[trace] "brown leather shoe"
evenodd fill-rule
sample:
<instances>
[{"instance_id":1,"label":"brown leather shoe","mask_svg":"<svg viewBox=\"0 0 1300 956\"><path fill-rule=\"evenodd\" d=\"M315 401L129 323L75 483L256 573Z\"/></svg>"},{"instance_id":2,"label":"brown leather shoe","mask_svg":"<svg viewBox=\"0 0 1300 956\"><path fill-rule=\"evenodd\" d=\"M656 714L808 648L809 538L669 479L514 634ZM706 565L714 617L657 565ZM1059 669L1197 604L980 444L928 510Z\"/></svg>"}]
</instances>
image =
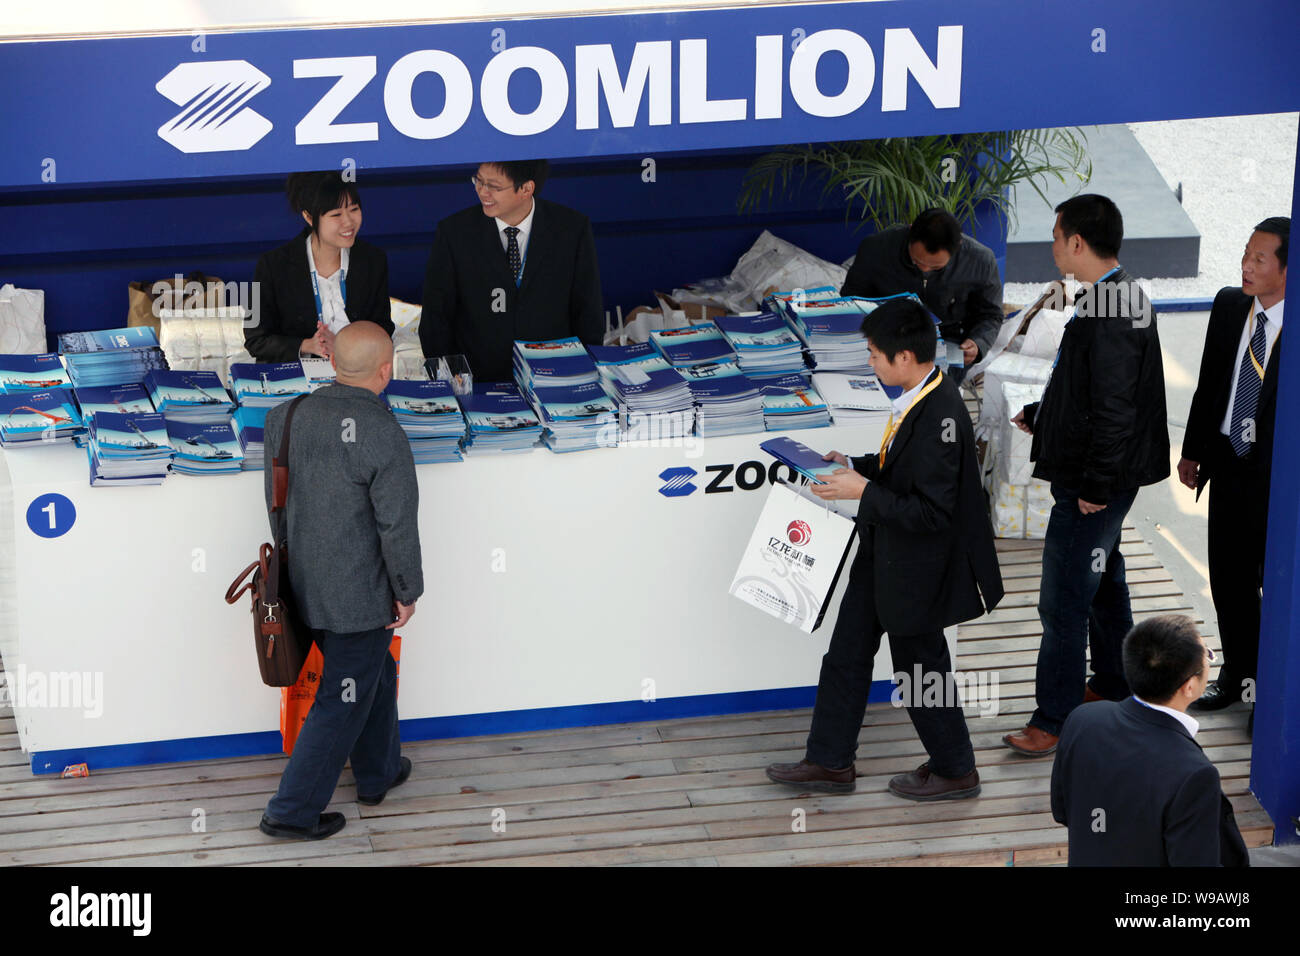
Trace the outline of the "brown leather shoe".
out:
<instances>
[{"instance_id":1,"label":"brown leather shoe","mask_svg":"<svg viewBox=\"0 0 1300 956\"><path fill-rule=\"evenodd\" d=\"M1049 734L1035 726L1027 726L1024 730L1017 733L1005 735L1002 741L1008 746L1020 753L1033 757L1047 756L1055 752L1059 740L1059 736Z\"/></svg>"},{"instance_id":2,"label":"brown leather shoe","mask_svg":"<svg viewBox=\"0 0 1300 956\"><path fill-rule=\"evenodd\" d=\"M1089 686L1085 684L1085 691L1083 699L1083 703L1102 701L1108 699L1099 695Z\"/></svg>"},{"instance_id":3,"label":"brown leather shoe","mask_svg":"<svg viewBox=\"0 0 1300 956\"><path fill-rule=\"evenodd\" d=\"M766 768L766 775L770 780L804 790L831 793L849 793L855 790L856 768L852 765L840 770L830 770L805 759L795 763L773 763Z\"/></svg>"},{"instance_id":4,"label":"brown leather shoe","mask_svg":"<svg viewBox=\"0 0 1300 956\"><path fill-rule=\"evenodd\" d=\"M960 778L944 778L930 772L928 762L920 766L916 771L895 776L889 782L888 789L897 796L916 801L929 801L971 798L978 795L981 788L977 769Z\"/></svg>"}]
</instances>

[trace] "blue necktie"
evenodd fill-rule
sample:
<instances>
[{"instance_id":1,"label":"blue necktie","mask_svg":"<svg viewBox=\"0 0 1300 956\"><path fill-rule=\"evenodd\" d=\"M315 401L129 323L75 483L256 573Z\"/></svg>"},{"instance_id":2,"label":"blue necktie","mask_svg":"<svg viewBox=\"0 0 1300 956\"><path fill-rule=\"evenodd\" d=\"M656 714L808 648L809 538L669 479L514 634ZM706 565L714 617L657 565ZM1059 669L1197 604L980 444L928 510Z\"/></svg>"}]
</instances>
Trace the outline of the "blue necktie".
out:
<instances>
[{"instance_id":1,"label":"blue necktie","mask_svg":"<svg viewBox=\"0 0 1300 956\"><path fill-rule=\"evenodd\" d=\"M518 286L521 266L521 257L517 237L520 231L518 227L508 226L503 230L507 236L507 258L512 277Z\"/></svg>"},{"instance_id":2,"label":"blue necktie","mask_svg":"<svg viewBox=\"0 0 1300 956\"><path fill-rule=\"evenodd\" d=\"M1262 379L1255 367L1256 362L1263 368L1266 349L1265 314L1261 312L1256 315L1256 322L1247 353L1243 353L1233 405L1233 409L1228 438L1237 456L1244 457L1252 448L1255 429L1255 417L1262 384ZM1250 421L1250 440L1245 437L1246 421Z\"/></svg>"}]
</instances>

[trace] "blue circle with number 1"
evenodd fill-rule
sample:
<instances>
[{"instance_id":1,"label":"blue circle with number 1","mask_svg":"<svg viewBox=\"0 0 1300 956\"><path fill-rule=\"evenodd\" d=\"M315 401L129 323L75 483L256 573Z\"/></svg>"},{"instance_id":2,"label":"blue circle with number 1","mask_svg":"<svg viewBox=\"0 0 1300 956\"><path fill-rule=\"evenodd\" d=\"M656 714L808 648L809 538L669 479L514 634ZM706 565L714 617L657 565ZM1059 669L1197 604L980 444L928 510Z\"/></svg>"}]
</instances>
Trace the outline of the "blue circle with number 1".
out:
<instances>
[{"instance_id":1,"label":"blue circle with number 1","mask_svg":"<svg viewBox=\"0 0 1300 956\"><path fill-rule=\"evenodd\" d=\"M71 529L76 519L76 510L71 500L62 494L50 493L35 498L27 509L26 518L29 528L39 536L47 538L59 537Z\"/></svg>"}]
</instances>

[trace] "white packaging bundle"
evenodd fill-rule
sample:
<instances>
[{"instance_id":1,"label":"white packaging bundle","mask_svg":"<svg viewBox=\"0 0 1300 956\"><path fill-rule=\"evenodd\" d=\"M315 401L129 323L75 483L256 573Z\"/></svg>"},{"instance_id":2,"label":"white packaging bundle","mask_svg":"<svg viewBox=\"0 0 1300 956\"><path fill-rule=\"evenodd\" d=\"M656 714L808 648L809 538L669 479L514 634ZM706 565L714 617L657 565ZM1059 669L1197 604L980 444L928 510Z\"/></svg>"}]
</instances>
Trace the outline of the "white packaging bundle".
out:
<instances>
[{"instance_id":1,"label":"white packaging bundle","mask_svg":"<svg viewBox=\"0 0 1300 956\"><path fill-rule=\"evenodd\" d=\"M1030 384L1039 386L1039 396L1051 373L1052 360L1008 352L998 356L987 368L984 375L983 396L980 419L976 427L977 438L988 440L994 432L1000 429L1002 422L1017 412L1019 408L1008 409L1002 394L1003 383Z\"/></svg>"},{"instance_id":2,"label":"white packaging bundle","mask_svg":"<svg viewBox=\"0 0 1300 956\"><path fill-rule=\"evenodd\" d=\"M10 283L0 287L0 354L38 354L47 352L44 316L44 290L34 290L18 289Z\"/></svg>"},{"instance_id":3,"label":"white packaging bundle","mask_svg":"<svg viewBox=\"0 0 1300 956\"><path fill-rule=\"evenodd\" d=\"M1022 485L1010 485L997 480L994 486L991 518L996 538L1023 538L1025 529L1026 488Z\"/></svg>"},{"instance_id":4,"label":"white packaging bundle","mask_svg":"<svg viewBox=\"0 0 1300 956\"><path fill-rule=\"evenodd\" d=\"M998 457L996 463L999 479L1007 484L1024 485L1033 480L1030 456L1032 445L1032 436L1022 431L1010 421L1009 416L1025 406L1039 400L1042 391L1040 386L1014 383L1002 383L1002 405L1006 412L999 427Z\"/></svg>"},{"instance_id":5,"label":"white packaging bundle","mask_svg":"<svg viewBox=\"0 0 1300 956\"><path fill-rule=\"evenodd\" d=\"M1024 341L1019 350L1021 355L1026 356L1053 359L1058 351L1063 335L1064 327L1071 313L1043 308L1034 315L1025 334Z\"/></svg>"}]
</instances>

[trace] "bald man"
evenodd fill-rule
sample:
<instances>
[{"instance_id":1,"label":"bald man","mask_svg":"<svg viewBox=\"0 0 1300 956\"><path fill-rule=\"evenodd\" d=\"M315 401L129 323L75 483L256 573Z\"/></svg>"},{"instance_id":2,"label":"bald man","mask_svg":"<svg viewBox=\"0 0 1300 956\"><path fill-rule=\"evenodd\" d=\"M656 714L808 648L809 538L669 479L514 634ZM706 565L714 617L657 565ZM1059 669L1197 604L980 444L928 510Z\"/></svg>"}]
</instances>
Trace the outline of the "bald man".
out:
<instances>
[{"instance_id":1,"label":"bald man","mask_svg":"<svg viewBox=\"0 0 1300 956\"><path fill-rule=\"evenodd\" d=\"M337 381L299 400L273 408L266 417L265 442L277 457L288 414L293 414L288 453L289 483L286 507L290 583L298 611L325 659L318 691L280 782L259 825L263 833L279 838L321 839L343 829L343 813L324 813L350 757L358 803L373 805L409 776L412 763L400 754L396 698L396 666L388 650L395 630L409 621L423 586L418 526L418 487L409 443L380 394L392 378L393 345L383 328L358 320L338 332L332 359ZM272 470L265 471L265 493L268 511L272 501Z\"/></svg>"}]
</instances>

